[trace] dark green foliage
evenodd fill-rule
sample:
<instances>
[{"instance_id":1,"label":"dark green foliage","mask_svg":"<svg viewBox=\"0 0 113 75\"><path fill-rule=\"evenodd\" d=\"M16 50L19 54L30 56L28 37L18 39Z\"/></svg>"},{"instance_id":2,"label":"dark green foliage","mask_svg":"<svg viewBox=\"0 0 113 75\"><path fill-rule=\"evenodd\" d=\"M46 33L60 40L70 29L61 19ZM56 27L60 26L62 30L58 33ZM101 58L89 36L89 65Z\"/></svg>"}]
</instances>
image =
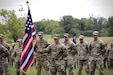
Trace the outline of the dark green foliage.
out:
<instances>
[{"instance_id":1,"label":"dark green foliage","mask_svg":"<svg viewBox=\"0 0 113 75\"><path fill-rule=\"evenodd\" d=\"M15 43L18 38L23 38L23 34L24 30L25 20L27 18L23 17L18 18L16 15L14 10L10 10L2 9L0 11L0 18L1 16L3 20L1 24L0 25L0 33L6 34L5 35L5 36L11 39L13 39L13 40Z\"/></svg>"},{"instance_id":2,"label":"dark green foliage","mask_svg":"<svg viewBox=\"0 0 113 75\"><path fill-rule=\"evenodd\" d=\"M47 34L52 34L52 35L56 33L60 33L62 35L64 33L68 33L66 32L70 33L71 37L74 33L78 33L77 34L78 37L81 33L82 34L86 36L92 36L92 32L95 31L95 30L100 32L100 36L113 36L113 17L111 17L107 20L106 18L100 17L96 17L98 18L91 16L88 18L80 18L82 19L74 18L75 17L68 15L70 16L64 16L60 18L60 21L48 20L46 20L44 19L38 22L35 22L35 27L38 33L38 31L43 31Z\"/></svg>"}]
</instances>

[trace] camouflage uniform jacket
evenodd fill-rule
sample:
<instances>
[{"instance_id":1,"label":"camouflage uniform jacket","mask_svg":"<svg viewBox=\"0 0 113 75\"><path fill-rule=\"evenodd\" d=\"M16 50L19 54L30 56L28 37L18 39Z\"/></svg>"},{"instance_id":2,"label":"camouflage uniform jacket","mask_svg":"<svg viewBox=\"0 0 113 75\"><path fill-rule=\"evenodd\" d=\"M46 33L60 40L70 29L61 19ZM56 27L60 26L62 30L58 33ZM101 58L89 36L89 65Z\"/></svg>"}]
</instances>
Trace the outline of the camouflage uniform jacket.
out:
<instances>
[{"instance_id":1,"label":"camouflage uniform jacket","mask_svg":"<svg viewBox=\"0 0 113 75\"><path fill-rule=\"evenodd\" d=\"M8 44L4 42L2 44L6 49L7 47L8 53L9 54L10 54L9 49L10 51L10 48ZM4 63L8 63L8 59L9 57L5 58L3 58Z\"/></svg>"},{"instance_id":2,"label":"camouflage uniform jacket","mask_svg":"<svg viewBox=\"0 0 113 75\"><path fill-rule=\"evenodd\" d=\"M62 43L66 46L67 50L67 54L72 55L70 56L75 56L76 52L77 53L76 49L76 45L71 41L66 41L68 42L65 41Z\"/></svg>"},{"instance_id":3,"label":"camouflage uniform jacket","mask_svg":"<svg viewBox=\"0 0 113 75\"><path fill-rule=\"evenodd\" d=\"M3 58L5 58L9 56L9 52L7 48L6 48L2 45L0 43L0 60Z\"/></svg>"},{"instance_id":4,"label":"camouflage uniform jacket","mask_svg":"<svg viewBox=\"0 0 113 75\"><path fill-rule=\"evenodd\" d=\"M22 46L20 47L16 47L13 53L12 54L12 58L14 55L15 59L15 62L20 62L21 55L22 51Z\"/></svg>"},{"instance_id":5,"label":"camouflage uniform jacket","mask_svg":"<svg viewBox=\"0 0 113 75\"><path fill-rule=\"evenodd\" d=\"M113 59L113 47L111 48L109 48L108 51L108 57L109 59Z\"/></svg>"},{"instance_id":6,"label":"camouflage uniform jacket","mask_svg":"<svg viewBox=\"0 0 113 75\"><path fill-rule=\"evenodd\" d=\"M56 60L63 60L63 58L67 56L67 53L66 48L63 44L59 43L60 44L53 44L49 46L47 46L49 47L45 50L41 52L46 52L50 55L51 59L49 59L53 61Z\"/></svg>"},{"instance_id":7,"label":"camouflage uniform jacket","mask_svg":"<svg viewBox=\"0 0 113 75\"><path fill-rule=\"evenodd\" d=\"M39 50L43 50L49 46L47 45L49 45L47 41L43 39L44 40L38 40L35 45L34 49L36 53L36 58L41 60L45 60L44 59L43 56L44 58L44 55L47 55L47 53L40 53L36 52ZM39 58L43 58L43 59L41 59Z\"/></svg>"},{"instance_id":8,"label":"camouflage uniform jacket","mask_svg":"<svg viewBox=\"0 0 113 75\"><path fill-rule=\"evenodd\" d=\"M95 60L101 60L101 57L104 55L105 51L105 44L102 40L98 39L99 40L90 42L89 47L90 50L90 54L92 58L90 59Z\"/></svg>"},{"instance_id":9,"label":"camouflage uniform jacket","mask_svg":"<svg viewBox=\"0 0 113 75\"><path fill-rule=\"evenodd\" d=\"M82 42L84 43L77 43L77 47L78 59L81 60L87 60L89 56L89 54L88 43L86 42Z\"/></svg>"}]
</instances>

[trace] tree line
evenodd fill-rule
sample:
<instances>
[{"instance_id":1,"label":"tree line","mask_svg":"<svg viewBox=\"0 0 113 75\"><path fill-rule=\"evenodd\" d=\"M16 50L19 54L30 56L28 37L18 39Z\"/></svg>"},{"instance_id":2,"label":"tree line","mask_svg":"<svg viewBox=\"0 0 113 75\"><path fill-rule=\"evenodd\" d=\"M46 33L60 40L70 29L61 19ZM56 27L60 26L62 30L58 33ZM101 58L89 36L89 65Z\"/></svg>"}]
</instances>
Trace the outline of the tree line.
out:
<instances>
[{"instance_id":1,"label":"tree line","mask_svg":"<svg viewBox=\"0 0 113 75\"><path fill-rule=\"evenodd\" d=\"M70 33L72 36L75 32L77 35L77 36L81 34L85 35L86 36L92 36L92 32L95 31L95 30L100 32L100 36L113 36L113 16L112 16L107 19L103 17L96 17L98 18L91 16L88 18L80 18L82 19L74 18L74 17L70 15L68 15L61 17L60 20L61 21L49 20L44 19L38 22L34 22L36 31L38 32L39 31L43 31L47 34L52 34L52 35L56 33Z\"/></svg>"},{"instance_id":2,"label":"tree line","mask_svg":"<svg viewBox=\"0 0 113 75\"><path fill-rule=\"evenodd\" d=\"M81 33L82 34L86 36L92 36L92 32L95 30L99 31L100 32L100 36L113 36L113 16L112 16L107 19L103 17L99 17L89 16L89 18L82 18L80 19L72 17L74 16L68 15L64 15L66 16L62 16L59 21L46 19L42 19L41 21L35 22L34 22L36 33L40 32L38 31L42 31L46 34L53 35L57 33L61 33L59 34L63 35L63 33L67 33L71 34L72 37L74 33L76 33L78 37ZM7 37L13 40L14 40L15 43L18 38L22 38L24 33L24 29L26 21L26 17L25 15L18 17L18 15L16 15L15 10L11 10L1 9L0 12L0 16L1 20L0 25L0 33L7 35L5 36ZM20 15L23 10L24 9L22 9L23 8L19 9Z\"/></svg>"}]
</instances>

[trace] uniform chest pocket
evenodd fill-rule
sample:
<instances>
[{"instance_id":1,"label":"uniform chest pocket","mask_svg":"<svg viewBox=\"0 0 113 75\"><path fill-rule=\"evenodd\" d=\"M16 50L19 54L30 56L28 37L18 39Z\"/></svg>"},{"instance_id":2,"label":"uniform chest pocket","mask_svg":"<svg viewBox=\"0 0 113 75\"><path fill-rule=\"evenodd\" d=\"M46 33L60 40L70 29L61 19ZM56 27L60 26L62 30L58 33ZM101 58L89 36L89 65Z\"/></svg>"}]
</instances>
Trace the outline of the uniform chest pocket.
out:
<instances>
[{"instance_id":1,"label":"uniform chest pocket","mask_svg":"<svg viewBox=\"0 0 113 75\"><path fill-rule=\"evenodd\" d=\"M84 49L86 49L86 45L80 45L79 47L78 45L78 49L86 50Z\"/></svg>"},{"instance_id":2,"label":"uniform chest pocket","mask_svg":"<svg viewBox=\"0 0 113 75\"><path fill-rule=\"evenodd\" d=\"M45 48L46 44L42 43L41 44L40 42L39 47L44 48Z\"/></svg>"}]
</instances>

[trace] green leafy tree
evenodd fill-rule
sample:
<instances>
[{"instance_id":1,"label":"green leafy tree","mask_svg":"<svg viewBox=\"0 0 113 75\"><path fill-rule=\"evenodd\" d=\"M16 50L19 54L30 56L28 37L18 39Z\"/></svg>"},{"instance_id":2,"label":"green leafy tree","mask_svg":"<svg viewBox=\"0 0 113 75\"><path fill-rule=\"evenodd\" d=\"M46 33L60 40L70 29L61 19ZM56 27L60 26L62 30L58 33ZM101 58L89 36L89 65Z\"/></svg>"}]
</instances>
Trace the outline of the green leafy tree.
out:
<instances>
[{"instance_id":1,"label":"green leafy tree","mask_svg":"<svg viewBox=\"0 0 113 75\"><path fill-rule=\"evenodd\" d=\"M107 26L108 25L109 36L113 36L113 16L111 16L112 17L109 17L108 22Z\"/></svg>"},{"instance_id":2,"label":"green leafy tree","mask_svg":"<svg viewBox=\"0 0 113 75\"><path fill-rule=\"evenodd\" d=\"M70 33L71 29L71 28L74 24L74 18L71 16L63 16L60 21L60 25L63 29L65 33L66 32Z\"/></svg>"},{"instance_id":3,"label":"green leafy tree","mask_svg":"<svg viewBox=\"0 0 113 75\"><path fill-rule=\"evenodd\" d=\"M38 22L33 23L35 24L35 28L37 32L42 31L47 34L51 34L54 35L56 33L63 33L63 27L62 29L58 21L52 20L46 20L44 19Z\"/></svg>"},{"instance_id":4,"label":"green leafy tree","mask_svg":"<svg viewBox=\"0 0 113 75\"><path fill-rule=\"evenodd\" d=\"M3 19L5 21L2 22L5 27L5 30L2 31L6 34L5 35L6 35L10 38L14 40L15 43L18 38L22 38L23 36L23 31L24 33L23 29L24 30L25 21L25 17L21 18L23 17L19 18L17 17L14 10L10 10L2 9L0 11L0 15ZM3 27L2 26L2 28L3 28ZM7 32L8 33L6 33L6 32Z\"/></svg>"}]
</instances>

